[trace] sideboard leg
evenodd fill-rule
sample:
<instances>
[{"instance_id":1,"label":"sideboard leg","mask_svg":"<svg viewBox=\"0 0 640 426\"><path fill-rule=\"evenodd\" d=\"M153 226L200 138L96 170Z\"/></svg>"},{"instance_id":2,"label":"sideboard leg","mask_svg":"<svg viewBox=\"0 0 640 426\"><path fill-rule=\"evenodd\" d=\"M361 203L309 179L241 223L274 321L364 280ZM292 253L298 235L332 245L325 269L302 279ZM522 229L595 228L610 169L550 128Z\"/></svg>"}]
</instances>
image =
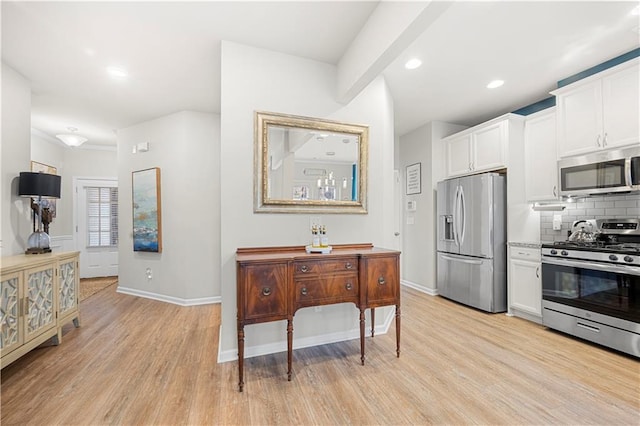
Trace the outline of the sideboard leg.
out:
<instances>
[{"instance_id":1,"label":"sideboard leg","mask_svg":"<svg viewBox=\"0 0 640 426\"><path fill-rule=\"evenodd\" d=\"M372 339L374 337L375 323L375 308L371 308L371 335Z\"/></svg>"},{"instance_id":2,"label":"sideboard leg","mask_svg":"<svg viewBox=\"0 0 640 426\"><path fill-rule=\"evenodd\" d=\"M364 365L365 363L365 335L364 337L365 331L365 309L361 307L360 312L360 332L361 354L361 364Z\"/></svg>"},{"instance_id":3,"label":"sideboard leg","mask_svg":"<svg viewBox=\"0 0 640 426\"><path fill-rule=\"evenodd\" d=\"M288 349L287 360L288 368L287 373L288 381L291 381L292 375L292 351L293 333L292 318L287 319L287 351Z\"/></svg>"},{"instance_id":4,"label":"sideboard leg","mask_svg":"<svg viewBox=\"0 0 640 426\"><path fill-rule=\"evenodd\" d=\"M239 380L239 392L242 392L244 384L243 377L243 372L244 350L244 328L243 324L238 323L238 358Z\"/></svg>"},{"instance_id":5,"label":"sideboard leg","mask_svg":"<svg viewBox=\"0 0 640 426\"><path fill-rule=\"evenodd\" d=\"M395 317L396 323L396 333L397 353L397 357L401 356L400 355L400 346L401 324L401 315L400 304L396 305L396 313Z\"/></svg>"}]
</instances>

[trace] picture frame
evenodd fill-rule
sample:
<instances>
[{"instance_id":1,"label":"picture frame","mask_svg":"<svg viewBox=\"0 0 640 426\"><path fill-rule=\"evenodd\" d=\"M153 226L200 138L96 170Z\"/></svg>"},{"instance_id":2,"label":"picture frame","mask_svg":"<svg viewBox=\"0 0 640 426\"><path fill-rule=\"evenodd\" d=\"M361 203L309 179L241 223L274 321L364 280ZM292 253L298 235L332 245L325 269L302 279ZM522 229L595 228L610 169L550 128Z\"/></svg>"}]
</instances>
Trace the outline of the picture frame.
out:
<instances>
[{"instance_id":1,"label":"picture frame","mask_svg":"<svg viewBox=\"0 0 640 426\"><path fill-rule=\"evenodd\" d=\"M162 253L162 247L161 180L161 172L159 167L151 168L132 172L132 203L133 225L133 248L134 252L147 252Z\"/></svg>"},{"instance_id":2,"label":"picture frame","mask_svg":"<svg viewBox=\"0 0 640 426\"><path fill-rule=\"evenodd\" d=\"M42 163L35 161L31 161L30 167L32 172L38 172L50 174L57 175L57 168L53 166ZM56 199L43 198L41 201L42 209L48 208L50 213L51 213L50 217L52 221L57 216ZM36 200L32 198L32 203L36 203Z\"/></svg>"},{"instance_id":3,"label":"picture frame","mask_svg":"<svg viewBox=\"0 0 640 426\"><path fill-rule=\"evenodd\" d=\"M421 163L417 163L410 165L406 166L406 195L412 195L421 193Z\"/></svg>"},{"instance_id":4,"label":"picture frame","mask_svg":"<svg viewBox=\"0 0 640 426\"><path fill-rule=\"evenodd\" d=\"M292 199L295 200L305 200L309 199L310 194L309 187L308 185L294 185L292 189Z\"/></svg>"}]
</instances>

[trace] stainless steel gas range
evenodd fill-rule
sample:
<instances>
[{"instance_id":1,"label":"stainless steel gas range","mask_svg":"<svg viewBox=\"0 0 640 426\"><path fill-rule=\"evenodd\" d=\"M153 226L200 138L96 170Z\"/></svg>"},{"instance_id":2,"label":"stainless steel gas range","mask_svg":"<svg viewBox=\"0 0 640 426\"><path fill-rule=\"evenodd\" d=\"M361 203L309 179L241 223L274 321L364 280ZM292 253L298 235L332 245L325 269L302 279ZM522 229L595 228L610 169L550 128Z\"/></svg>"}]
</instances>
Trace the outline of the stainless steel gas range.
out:
<instances>
[{"instance_id":1,"label":"stainless steel gas range","mask_svg":"<svg viewBox=\"0 0 640 426\"><path fill-rule=\"evenodd\" d=\"M592 242L559 242L542 245L542 292L543 324L548 327L640 357L640 219L596 219L598 235Z\"/></svg>"}]
</instances>

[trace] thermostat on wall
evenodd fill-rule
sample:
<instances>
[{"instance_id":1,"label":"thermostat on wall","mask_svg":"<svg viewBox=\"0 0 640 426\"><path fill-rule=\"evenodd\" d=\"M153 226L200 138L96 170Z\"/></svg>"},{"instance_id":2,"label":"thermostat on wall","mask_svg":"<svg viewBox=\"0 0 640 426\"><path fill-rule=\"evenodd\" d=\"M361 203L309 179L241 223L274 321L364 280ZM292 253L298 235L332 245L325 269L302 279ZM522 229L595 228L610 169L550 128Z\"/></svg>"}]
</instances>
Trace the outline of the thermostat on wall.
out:
<instances>
[{"instance_id":1,"label":"thermostat on wall","mask_svg":"<svg viewBox=\"0 0 640 426\"><path fill-rule=\"evenodd\" d=\"M417 206L417 202L412 200L413 201L407 201L406 211L416 211Z\"/></svg>"}]
</instances>

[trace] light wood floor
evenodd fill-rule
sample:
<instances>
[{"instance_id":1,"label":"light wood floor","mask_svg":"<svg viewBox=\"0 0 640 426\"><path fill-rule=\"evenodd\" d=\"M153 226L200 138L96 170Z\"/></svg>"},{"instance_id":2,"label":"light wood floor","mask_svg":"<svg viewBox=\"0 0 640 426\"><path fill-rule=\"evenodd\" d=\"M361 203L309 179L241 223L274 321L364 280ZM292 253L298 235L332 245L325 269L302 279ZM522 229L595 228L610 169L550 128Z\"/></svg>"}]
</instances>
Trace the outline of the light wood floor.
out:
<instances>
[{"instance_id":1,"label":"light wood floor","mask_svg":"<svg viewBox=\"0 0 640 426\"><path fill-rule=\"evenodd\" d=\"M358 340L294 351L293 382L286 382L286 353L248 359L245 366L245 392L237 393L237 363L216 364L220 305L182 307L116 293L112 287L81 303L82 328L66 327L62 345L36 349L1 372L1 424L82 424L170 425L255 424L597 424L605 425L640 424L640 364L637 359L553 332L524 320L479 312L442 299L403 288L403 329L401 358L396 358L393 328L388 334L367 339L367 365L360 366Z\"/></svg>"}]
</instances>

